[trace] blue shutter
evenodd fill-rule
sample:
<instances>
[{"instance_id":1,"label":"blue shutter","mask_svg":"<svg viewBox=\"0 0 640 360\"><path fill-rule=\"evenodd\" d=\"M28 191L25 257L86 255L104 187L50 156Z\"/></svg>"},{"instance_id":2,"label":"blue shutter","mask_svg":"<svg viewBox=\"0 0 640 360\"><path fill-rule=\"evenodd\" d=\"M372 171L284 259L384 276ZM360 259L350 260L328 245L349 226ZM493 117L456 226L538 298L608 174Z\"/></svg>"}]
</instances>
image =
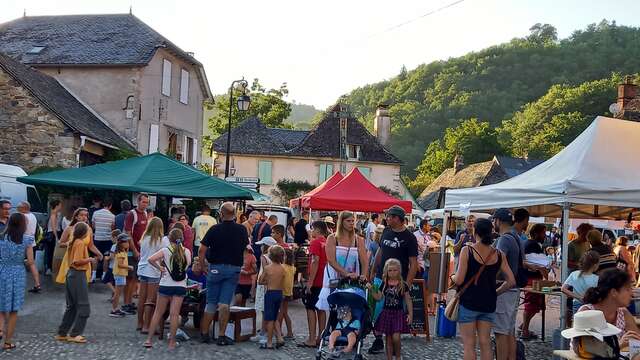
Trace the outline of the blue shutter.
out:
<instances>
[{"instance_id":1,"label":"blue shutter","mask_svg":"<svg viewBox=\"0 0 640 360\"><path fill-rule=\"evenodd\" d=\"M371 168L367 167L358 167L358 170L368 179L370 179Z\"/></svg>"},{"instance_id":2,"label":"blue shutter","mask_svg":"<svg viewBox=\"0 0 640 360\"><path fill-rule=\"evenodd\" d=\"M325 180L332 176L333 174L333 164L327 164L326 167L326 175Z\"/></svg>"},{"instance_id":3,"label":"blue shutter","mask_svg":"<svg viewBox=\"0 0 640 360\"><path fill-rule=\"evenodd\" d=\"M323 183L326 179L326 175L327 165L325 164L321 164L319 165L318 184L319 184Z\"/></svg>"},{"instance_id":4,"label":"blue shutter","mask_svg":"<svg viewBox=\"0 0 640 360\"><path fill-rule=\"evenodd\" d=\"M259 161L259 165L258 174L260 180L260 184L263 184L268 185L272 184L272 162L270 161Z\"/></svg>"}]
</instances>

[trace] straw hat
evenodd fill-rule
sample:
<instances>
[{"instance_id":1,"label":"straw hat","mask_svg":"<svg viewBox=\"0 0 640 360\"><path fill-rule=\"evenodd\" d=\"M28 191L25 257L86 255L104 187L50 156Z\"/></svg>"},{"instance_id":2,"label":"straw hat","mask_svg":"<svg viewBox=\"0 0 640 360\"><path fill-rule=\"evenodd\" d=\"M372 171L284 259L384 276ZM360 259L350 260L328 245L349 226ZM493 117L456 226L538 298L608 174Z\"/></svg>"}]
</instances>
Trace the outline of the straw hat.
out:
<instances>
[{"instance_id":1,"label":"straw hat","mask_svg":"<svg viewBox=\"0 0 640 360\"><path fill-rule=\"evenodd\" d=\"M324 222L326 223L335 224L335 223L332 216L327 216L324 218Z\"/></svg>"},{"instance_id":2,"label":"straw hat","mask_svg":"<svg viewBox=\"0 0 640 360\"><path fill-rule=\"evenodd\" d=\"M602 342L605 336L610 336L619 334L621 330L607 322L602 311L596 310L587 310L578 312L574 316L573 327L562 331L561 334L564 338L570 339L581 336L591 336L596 338Z\"/></svg>"}]
</instances>

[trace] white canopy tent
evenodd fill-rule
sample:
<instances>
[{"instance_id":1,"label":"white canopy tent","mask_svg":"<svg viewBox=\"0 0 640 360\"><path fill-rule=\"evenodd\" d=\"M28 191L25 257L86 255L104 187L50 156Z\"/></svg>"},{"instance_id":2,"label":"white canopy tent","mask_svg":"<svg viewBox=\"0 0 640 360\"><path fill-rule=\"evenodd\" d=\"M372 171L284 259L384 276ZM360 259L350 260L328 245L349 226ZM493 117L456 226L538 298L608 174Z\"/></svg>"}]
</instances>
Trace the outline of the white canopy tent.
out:
<instances>
[{"instance_id":1,"label":"white canopy tent","mask_svg":"<svg viewBox=\"0 0 640 360\"><path fill-rule=\"evenodd\" d=\"M563 218L563 235L562 254L567 254L569 218L582 218L620 220L637 217L636 209L640 207L640 167L636 166L638 152L634 150L640 141L640 123L598 116L588 128L563 150L547 161L520 175L497 184L474 188L447 190L445 200L445 210L453 211L465 208L475 211L503 208L527 208L533 216ZM567 277L567 261L562 262L562 280Z\"/></svg>"}]
</instances>

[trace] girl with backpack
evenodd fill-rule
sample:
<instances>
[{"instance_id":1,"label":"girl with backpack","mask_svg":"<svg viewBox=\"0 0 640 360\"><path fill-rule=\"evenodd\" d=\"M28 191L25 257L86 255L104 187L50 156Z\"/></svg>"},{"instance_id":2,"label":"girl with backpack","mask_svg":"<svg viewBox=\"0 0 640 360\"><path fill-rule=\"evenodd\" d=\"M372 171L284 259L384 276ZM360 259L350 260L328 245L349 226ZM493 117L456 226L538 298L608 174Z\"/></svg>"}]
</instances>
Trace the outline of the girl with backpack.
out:
<instances>
[{"instance_id":1,"label":"girl with backpack","mask_svg":"<svg viewBox=\"0 0 640 360\"><path fill-rule=\"evenodd\" d=\"M148 259L148 263L162 273L159 286L157 304L149 327L149 331L146 342L142 345L147 348L152 348L152 338L159 324L163 319L167 307L169 304L170 312L170 325L169 348L170 350L174 349L177 345L175 338L179 320L180 311L183 299L186 294L187 278L186 274L187 268L191 263L191 252L183 246L183 232L179 229L172 229L169 234L169 238L170 246L163 248Z\"/></svg>"}]
</instances>

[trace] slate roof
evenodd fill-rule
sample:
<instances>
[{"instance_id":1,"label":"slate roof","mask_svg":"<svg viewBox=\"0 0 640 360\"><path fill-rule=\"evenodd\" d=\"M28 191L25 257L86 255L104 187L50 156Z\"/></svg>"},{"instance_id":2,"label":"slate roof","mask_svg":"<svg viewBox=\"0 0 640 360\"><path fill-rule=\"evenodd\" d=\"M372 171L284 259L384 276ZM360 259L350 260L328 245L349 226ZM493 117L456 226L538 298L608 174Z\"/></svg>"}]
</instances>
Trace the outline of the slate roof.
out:
<instances>
[{"instance_id":1,"label":"slate roof","mask_svg":"<svg viewBox=\"0 0 640 360\"><path fill-rule=\"evenodd\" d=\"M325 116L315 128L309 131L277 129L267 128L258 118L251 118L244 121L231 131L232 142L231 153L238 154L267 155L277 155L303 157L323 157L340 159L339 118L336 112L329 109ZM401 160L390 152L354 117L349 117L347 124L347 144L360 145L360 161L400 164ZM216 139L213 145L216 152L226 152L227 133L225 133Z\"/></svg>"},{"instance_id":2,"label":"slate roof","mask_svg":"<svg viewBox=\"0 0 640 360\"><path fill-rule=\"evenodd\" d=\"M489 161L468 165L456 173L453 168L449 168L444 171L419 195L418 203L423 209L427 210L439 208L444 199L443 193L446 189L469 188L498 183L510 178L495 159Z\"/></svg>"},{"instance_id":3,"label":"slate roof","mask_svg":"<svg viewBox=\"0 0 640 360\"><path fill-rule=\"evenodd\" d=\"M18 62L0 52L0 68L25 88L46 108L57 116L65 124L73 130L81 134L117 147L135 151L135 148L108 126L73 95L69 92L54 78Z\"/></svg>"},{"instance_id":4,"label":"slate roof","mask_svg":"<svg viewBox=\"0 0 640 360\"><path fill-rule=\"evenodd\" d=\"M210 98L210 91L201 63L133 15L129 14L108 14L102 15L25 16L0 25L0 51L25 64L44 66L89 66L93 65L130 66L144 66L148 64L158 48L164 48L185 61L201 69L198 76L206 96ZM36 54L27 54L35 46L44 46L43 50Z\"/></svg>"},{"instance_id":5,"label":"slate roof","mask_svg":"<svg viewBox=\"0 0 640 360\"><path fill-rule=\"evenodd\" d=\"M507 174L509 178L514 177L523 173L535 167L544 162L544 160L527 159L519 158L515 158L504 156L496 156L495 158L498 163Z\"/></svg>"}]
</instances>

